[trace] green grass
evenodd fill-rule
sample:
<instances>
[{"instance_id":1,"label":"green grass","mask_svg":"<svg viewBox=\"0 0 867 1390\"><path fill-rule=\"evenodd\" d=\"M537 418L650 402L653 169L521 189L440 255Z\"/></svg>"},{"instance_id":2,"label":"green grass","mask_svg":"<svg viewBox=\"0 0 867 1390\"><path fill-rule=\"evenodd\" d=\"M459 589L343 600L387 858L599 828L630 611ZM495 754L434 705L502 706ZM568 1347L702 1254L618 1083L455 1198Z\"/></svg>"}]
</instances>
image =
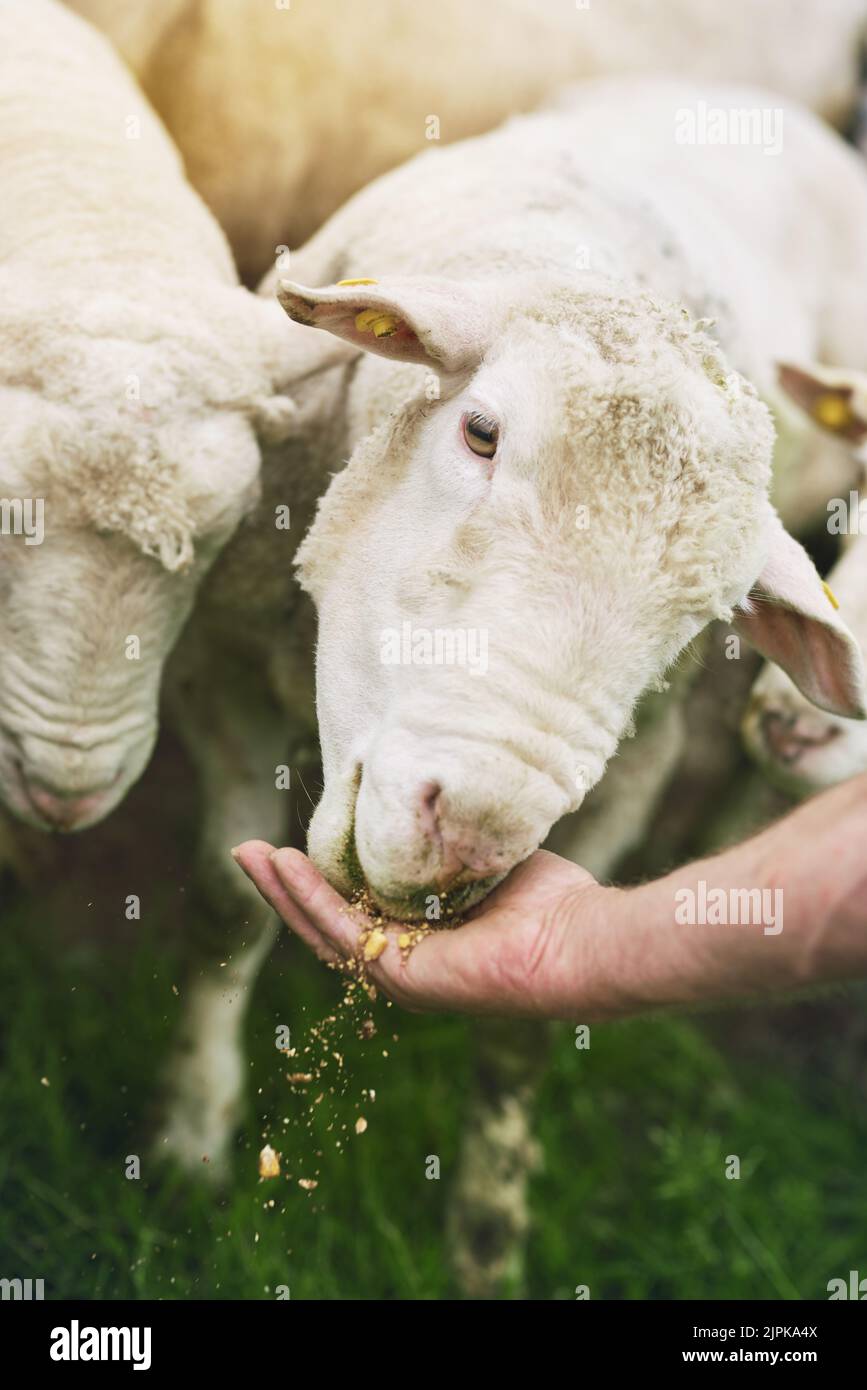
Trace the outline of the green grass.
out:
<instances>
[{"instance_id":1,"label":"green grass","mask_svg":"<svg viewBox=\"0 0 867 1390\"><path fill-rule=\"evenodd\" d=\"M310 1133L283 1074L293 1066L274 1047L274 1028L288 1022L297 1046L307 1023L327 1013L337 998L336 979L284 941L262 977L249 1018L249 1115L236 1149L233 1182L221 1196L151 1164L146 1139L156 1077L183 1000L172 992L177 967L167 946L142 932L133 948L64 945L48 927L15 908L5 913L0 948L0 1087L0 1276L45 1278L48 1298L273 1298L278 1285L289 1285L292 1298L432 1299L455 1296L441 1233L470 1078L466 1026L460 1020L411 1018L377 1004L377 1038L338 1040L350 1078L344 1097L323 1100ZM827 1280L856 1267L867 1274L867 1204L863 1180L867 1114L855 1091L858 1057L842 1056L832 1010L853 1008L843 997L832 1006L798 1006L812 1037L809 1060L783 1047L772 1026L762 1047L728 1045L746 1015L717 1015L711 1030L694 1019L670 1019L593 1029L590 1051L576 1051L570 1029L562 1029L537 1112L545 1164L534 1182L527 1293L536 1299L573 1298L576 1285L589 1284L592 1298L824 1297ZM265 1135L284 1153L285 1178L260 1184L255 1161ZM143 1156L142 1180L125 1179L125 1157ZM294 1181L319 1169L319 1188L306 1195ZM439 1154L443 1179L425 1179L425 1159ZM723 1176L728 1154L741 1157L741 1180ZM352 1132L360 1110L370 1122L365 1135Z\"/></svg>"}]
</instances>

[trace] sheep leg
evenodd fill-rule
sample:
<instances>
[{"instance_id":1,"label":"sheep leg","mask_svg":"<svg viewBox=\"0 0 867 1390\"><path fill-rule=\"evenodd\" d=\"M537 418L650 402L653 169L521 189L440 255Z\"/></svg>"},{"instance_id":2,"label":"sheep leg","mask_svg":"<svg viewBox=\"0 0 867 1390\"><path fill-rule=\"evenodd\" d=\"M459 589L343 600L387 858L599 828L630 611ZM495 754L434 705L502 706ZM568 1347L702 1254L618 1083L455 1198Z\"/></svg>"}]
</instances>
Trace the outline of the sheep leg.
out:
<instances>
[{"instance_id":1,"label":"sheep leg","mask_svg":"<svg viewBox=\"0 0 867 1390\"><path fill-rule=\"evenodd\" d=\"M208 912L190 944L193 958L190 982L185 987L185 1010L178 1045L168 1072L167 1110L158 1148L189 1168L217 1175L226 1167L228 1147L240 1115L243 1098L243 1024L256 976L276 937L277 921L230 857L230 848L245 838L260 837L279 844L285 837L288 792L276 789L276 768L284 761L287 732L286 714L242 670L234 673L221 664L219 683L210 678L185 687L179 726L200 776L204 818L198 858L197 883Z\"/></svg>"},{"instance_id":2,"label":"sheep leg","mask_svg":"<svg viewBox=\"0 0 867 1390\"><path fill-rule=\"evenodd\" d=\"M457 1174L447 1213L447 1236L453 1268L463 1293L471 1298L521 1297L526 1240L529 1226L528 1183L541 1155L532 1133L532 1105L550 1053L550 1024L485 1020L474 1023L474 1075L468 1112L463 1131Z\"/></svg>"},{"instance_id":3,"label":"sheep leg","mask_svg":"<svg viewBox=\"0 0 867 1390\"><path fill-rule=\"evenodd\" d=\"M158 1133L157 1155L174 1159L187 1171L204 1173L216 1181L226 1174L231 1138L241 1118L244 1082L242 1026L255 978L275 939L276 928L263 920L249 924L249 934L256 939L248 949L234 950L226 969L220 970L210 961L188 989L180 1035L167 1072L164 1117Z\"/></svg>"}]
</instances>

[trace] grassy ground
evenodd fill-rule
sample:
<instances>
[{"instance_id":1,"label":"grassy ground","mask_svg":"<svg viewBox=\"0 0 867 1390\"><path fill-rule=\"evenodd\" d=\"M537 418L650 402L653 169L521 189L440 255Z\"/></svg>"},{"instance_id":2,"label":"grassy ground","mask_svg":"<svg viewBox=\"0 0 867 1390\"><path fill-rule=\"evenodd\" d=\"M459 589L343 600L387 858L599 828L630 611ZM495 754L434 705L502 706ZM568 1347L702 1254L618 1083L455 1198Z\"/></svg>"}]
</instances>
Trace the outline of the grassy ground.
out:
<instances>
[{"instance_id":1,"label":"grassy ground","mask_svg":"<svg viewBox=\"0 0 867 1390\"><path fill-rule=\"evenodd\" d=\"M273 1298L281 1284L296 1298L430 1299L454 1296L441 1233L468 1082L466 1029L461 1021L408 1018L377 1004L378 1035L371 1043L336 1039L350 1078L345 1097L316 1106L312 1131L303 1128L303 1104L286 1083L287 1061L274 1049L275 1026L289 1022L297 1045L307 1023L327 1013L337 997L335 979L284 941L258 987L250 1019L249 1112L228 1191L218 1196L152 1165L145 1141L155 1077L182 1000L174 994L175 966L167 946L127 923L133 947L70 946L47 924L14 907L5 913L0 948L0 1087L0 1276L45 1278L48 1298ZM687 1018L593 1029L590 1051L576 1051L570 1029L563 1029L538 1111L545 1166L535 1181L527 1292L539 1299L573 1298L576 1285L588 1284L594 1298L824 1297L827 1279L867 1265L867 1207L862 1174L867 1128L857 1049L844 1045L834 1019L853 1014L851 998L782 1011L769 1031L765 1015L719 1014L709 1027ZM284 1153L284 1177L266 1185L257 1179L256 1156L265 1136ZM143 1155L142 1179L124 1177L126 1155ZM725 1179L726 1157L740 1156L741 1180ZM441 1158L441 1180L424 1177L429 1155ZM318 1169L319 1187L307 1194L296 1183ZM356 1138L353 1122L363 1112L368 1130Z\"/></svg>"}]
</instances>

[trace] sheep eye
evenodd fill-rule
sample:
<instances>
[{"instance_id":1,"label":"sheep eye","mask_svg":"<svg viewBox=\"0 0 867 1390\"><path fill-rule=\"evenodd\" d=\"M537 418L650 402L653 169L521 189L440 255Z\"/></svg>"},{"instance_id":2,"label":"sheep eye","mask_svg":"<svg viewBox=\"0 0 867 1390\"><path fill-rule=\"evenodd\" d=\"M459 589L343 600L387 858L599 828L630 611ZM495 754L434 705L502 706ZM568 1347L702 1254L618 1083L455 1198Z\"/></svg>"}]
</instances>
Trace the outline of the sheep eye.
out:
<instances>
[{"instance_id":1,"label":"sheep eye","mask_svg":"<svg viewBox=\"0 0 867 1390\"><path fill-rule=\"evenodd\" d=\"M491 458L495 455L498 446L499 434L499 426L493 421L479 412L471 412L465 416L462 422L462 431L465 442L474 453L482 457Z\"/></svg>"}]
</instances>

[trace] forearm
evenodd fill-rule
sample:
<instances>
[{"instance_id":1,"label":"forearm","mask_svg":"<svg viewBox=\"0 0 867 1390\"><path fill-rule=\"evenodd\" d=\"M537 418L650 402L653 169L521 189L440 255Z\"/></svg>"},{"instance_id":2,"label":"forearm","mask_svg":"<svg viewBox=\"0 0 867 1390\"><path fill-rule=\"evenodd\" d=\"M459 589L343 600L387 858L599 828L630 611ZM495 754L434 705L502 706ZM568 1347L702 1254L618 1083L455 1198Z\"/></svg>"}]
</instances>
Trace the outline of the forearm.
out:
<instances>
[{"instance_id":1,"label":"forearm","mask_svg":"<svg viewBox=\"0 0 867 1390\"><path fill-rule=\"evenodd\" d=\"M599 889L590 931L585 923L570 934L572 1012L558 999L558 1014L581 1015L581 999L594 998L593 1017L615 1017L667 1006L686 1006L758 996L867 975L867 775L817 796L745 844L680 869L662 879L631 890Z\"/></svg>"}]
</instances>

